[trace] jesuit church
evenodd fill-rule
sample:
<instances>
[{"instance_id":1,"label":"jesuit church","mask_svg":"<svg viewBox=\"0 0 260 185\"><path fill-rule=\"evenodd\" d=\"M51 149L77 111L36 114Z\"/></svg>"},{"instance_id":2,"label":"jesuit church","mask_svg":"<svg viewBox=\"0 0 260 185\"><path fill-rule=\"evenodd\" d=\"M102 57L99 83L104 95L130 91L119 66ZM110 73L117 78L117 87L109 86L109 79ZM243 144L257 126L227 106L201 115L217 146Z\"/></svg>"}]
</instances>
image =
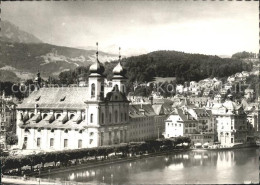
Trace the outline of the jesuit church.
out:
<instances>
[{"instance_id":1,"label":"jesuit church","mask_svg":"<svg viewBox=\"0 0 260 185\"><path fill-rule=\"evenodd\" d=\"M54 88L42 87L31 93L29 97L25 99L17 108L17 125L18 145L20 149L44 150L45 151L85 148L95 147L105 145L124 143L129 142L128 130L129 124L129 102L126 97L125 92L126 72L121 65L120 56L118 65L113 70L112 86L104 83L105 79L103 75L104 67L99 61L97 52L96 62L90 66L90 75L88 80L88 84L82 87L64 87ZM41 80L39 72L35 80L39 84Z\"/></svg>"}]
</instances>

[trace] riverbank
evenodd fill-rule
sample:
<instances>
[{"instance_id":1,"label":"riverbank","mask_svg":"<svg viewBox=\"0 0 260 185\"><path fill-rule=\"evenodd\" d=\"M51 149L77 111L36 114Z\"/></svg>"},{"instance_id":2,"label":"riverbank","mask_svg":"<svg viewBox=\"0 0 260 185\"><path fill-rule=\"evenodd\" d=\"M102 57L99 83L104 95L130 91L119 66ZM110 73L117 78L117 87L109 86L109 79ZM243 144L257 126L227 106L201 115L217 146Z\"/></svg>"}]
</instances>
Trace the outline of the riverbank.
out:
<instances>
[{"instance_id":1,"label":"riverbank","mask_svg":"<svg viewBox=\"0 0 260 185\"><path fill-rule=\"evenodd\" d=\"M66 167L64 166L52 169L47 169L43 171L42 170L39 176L39 172L29 173L26 179L26 181L23 177L17 176L12 176L4 175L2 179L3 184L44 184L75 184L80 185L86 183L81 183L73 181L61 181L50 179L48 179L44 178L50 174L69 172L75 170L87 169L101 166L105 166L107 165L120 163L133 161L140 160L145 158L149 158L171 154L176 154L186 152L191 150L189 149L175 149L173 150L154 153L148 154L137 155L129 157L123 158L108 159L99 161L94 161L90 163L77 164L73 166L68 166Z\"/></svg>"},{"instance_id":2,"label":"riverbank","mask_svg":"<svg viewBox=\"0 0 260 185\"><path fill-rule=\"evenodd\" d=\"M237 145L232 147L228 147L214 148L191 148L191 150L198 151L206 150L209 151L217 151L232 150L246 148L259 148L259 146L250 144L240 144L242 145Z\"/></svg>"},{"instance_id":3,"label":"riverbank","mask_svg":"<svg viewBox=\"0 0 260 185\"><path fill-rule=\"evenodd\" d=\"M47 170L41 171L41 176L43 177L48 175L49 174L65 172L70 171L77 169L87 169L95 167L101 166L118 163L133 161L138 160L145 158L148 158L160 156L171 154L180 153L188 151L190 151L190 149L175 149L175 150L159 152L155 153L138 155L133 156L129 157L122 158L108 159L99 161L95 161L91 163L87 163L79 164L73 166L65 167L60 167L55 169L49 170L51 171ZM28 175L31 176L39 177L39 175L36 171L36 173L32 173Z\"/></svg>"}]
</instances>

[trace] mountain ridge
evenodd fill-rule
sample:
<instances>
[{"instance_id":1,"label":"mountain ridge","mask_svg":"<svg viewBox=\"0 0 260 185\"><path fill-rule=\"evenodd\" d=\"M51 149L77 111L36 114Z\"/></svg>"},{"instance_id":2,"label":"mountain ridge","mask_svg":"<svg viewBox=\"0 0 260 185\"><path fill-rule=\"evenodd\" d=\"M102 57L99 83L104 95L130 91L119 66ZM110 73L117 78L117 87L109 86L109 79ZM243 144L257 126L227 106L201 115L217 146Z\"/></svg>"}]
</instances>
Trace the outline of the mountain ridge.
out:
<instances>
[{"instance_id":1,"label":"mountain ridge","mask_svg":"<svg viewBox=\"0 0 260 185\"><path fill-rule=\"evenodd\" d=\"M1 41L5 41L15 43L43 43L41 40L32 34L22 30L19 27L12 23L6 20L1 20L1 26L0 39Z\"/></svg>"}]
</instances>

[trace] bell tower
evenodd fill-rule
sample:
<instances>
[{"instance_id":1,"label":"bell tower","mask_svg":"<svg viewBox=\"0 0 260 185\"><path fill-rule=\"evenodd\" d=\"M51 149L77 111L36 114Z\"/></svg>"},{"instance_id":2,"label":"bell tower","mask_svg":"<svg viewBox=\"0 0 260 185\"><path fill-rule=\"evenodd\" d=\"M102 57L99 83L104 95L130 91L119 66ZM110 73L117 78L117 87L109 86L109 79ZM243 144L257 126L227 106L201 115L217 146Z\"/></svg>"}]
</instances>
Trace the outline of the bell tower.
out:
<instances>
[{"instance_id":1,"label":"bell tower","mask_svg":"<svg viewBox=\"0 0 260 185\"><path fill-rule=\"evenodd\" d=\"M97 48L96 55L96 62L90 66L90 70L91 74L89 76L89 80L88 84L89 88L89 97L91 101L96 101L103 100L104 96L104 78L103 74L104 70L104 66L99 62L98 57L98 43L96 43Z\"/></svg>"},{"instance_id":2,"label":"bell tower","mask_svg":"<svg viewBox=\"0 0 260 185\"><path fill-rule=\"evenodd\" d=\"M121 56L120 52L121 48L119 46L119 62L115 68L114 67L113 72L112 85L114 89L116 85L118 89L118 90L123 93L126 93L126 82L127 78L125 77L126 71L127 70L123 69L121 62Z\"/></svg>"}]
</instances>

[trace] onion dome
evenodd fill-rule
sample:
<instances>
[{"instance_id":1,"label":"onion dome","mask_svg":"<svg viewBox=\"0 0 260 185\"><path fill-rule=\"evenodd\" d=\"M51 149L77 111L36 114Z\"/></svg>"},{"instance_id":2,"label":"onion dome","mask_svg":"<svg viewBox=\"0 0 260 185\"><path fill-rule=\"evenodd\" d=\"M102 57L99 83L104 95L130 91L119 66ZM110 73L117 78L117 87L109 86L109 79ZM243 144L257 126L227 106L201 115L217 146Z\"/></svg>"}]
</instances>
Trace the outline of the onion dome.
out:
<instances>
[{"instance_id":1,"label":"onion dome","mask_svg":"<svg viewBox=\"0 0 260 185\"><path fill-rule=\"evenodd\" d=\"M96 58L96 62L90 66L90 69L89 69L91 73L95 73L102 74L105 70L104 66L102 66L104 65L100 63L98 59L98 43L96 43L97 47Z\"/></svg>"},{"instance_id":2,"label":"onion dome","mask_svg":"<svg viewBox=\"0 0 260 185\"><path fill-rule=\"evenodd\" d=\"M121 57L120 52L121 48L119 46L119 62L115 67L113 70L113 74L116 75L124 76L126 74L126 70L122 67L121 61Z\"/></svg>"},{"instance_id":3,"label":"onion dome","mask_svg":"<svg viewBox=\"0 0 260 185\"><path fill-rule=\"evenodd\" d=\"M113 70L113 74L115 75L119 75L124 76L126 73L126 71L122 66L120 61L115 67Z\"/></svg>"},{"instance_id":4,"label":"onion dome","mask_svg":"<svg viewBox=\"0 0 260 185\"><path fill-rule=\"evenodd\" d=\"M95 73L102 74L105 70L104 66L99 62L98 57L97 60L94 64L91 65L89 70L90 70L91 73Z\"/></svg>"}]
</instances>

